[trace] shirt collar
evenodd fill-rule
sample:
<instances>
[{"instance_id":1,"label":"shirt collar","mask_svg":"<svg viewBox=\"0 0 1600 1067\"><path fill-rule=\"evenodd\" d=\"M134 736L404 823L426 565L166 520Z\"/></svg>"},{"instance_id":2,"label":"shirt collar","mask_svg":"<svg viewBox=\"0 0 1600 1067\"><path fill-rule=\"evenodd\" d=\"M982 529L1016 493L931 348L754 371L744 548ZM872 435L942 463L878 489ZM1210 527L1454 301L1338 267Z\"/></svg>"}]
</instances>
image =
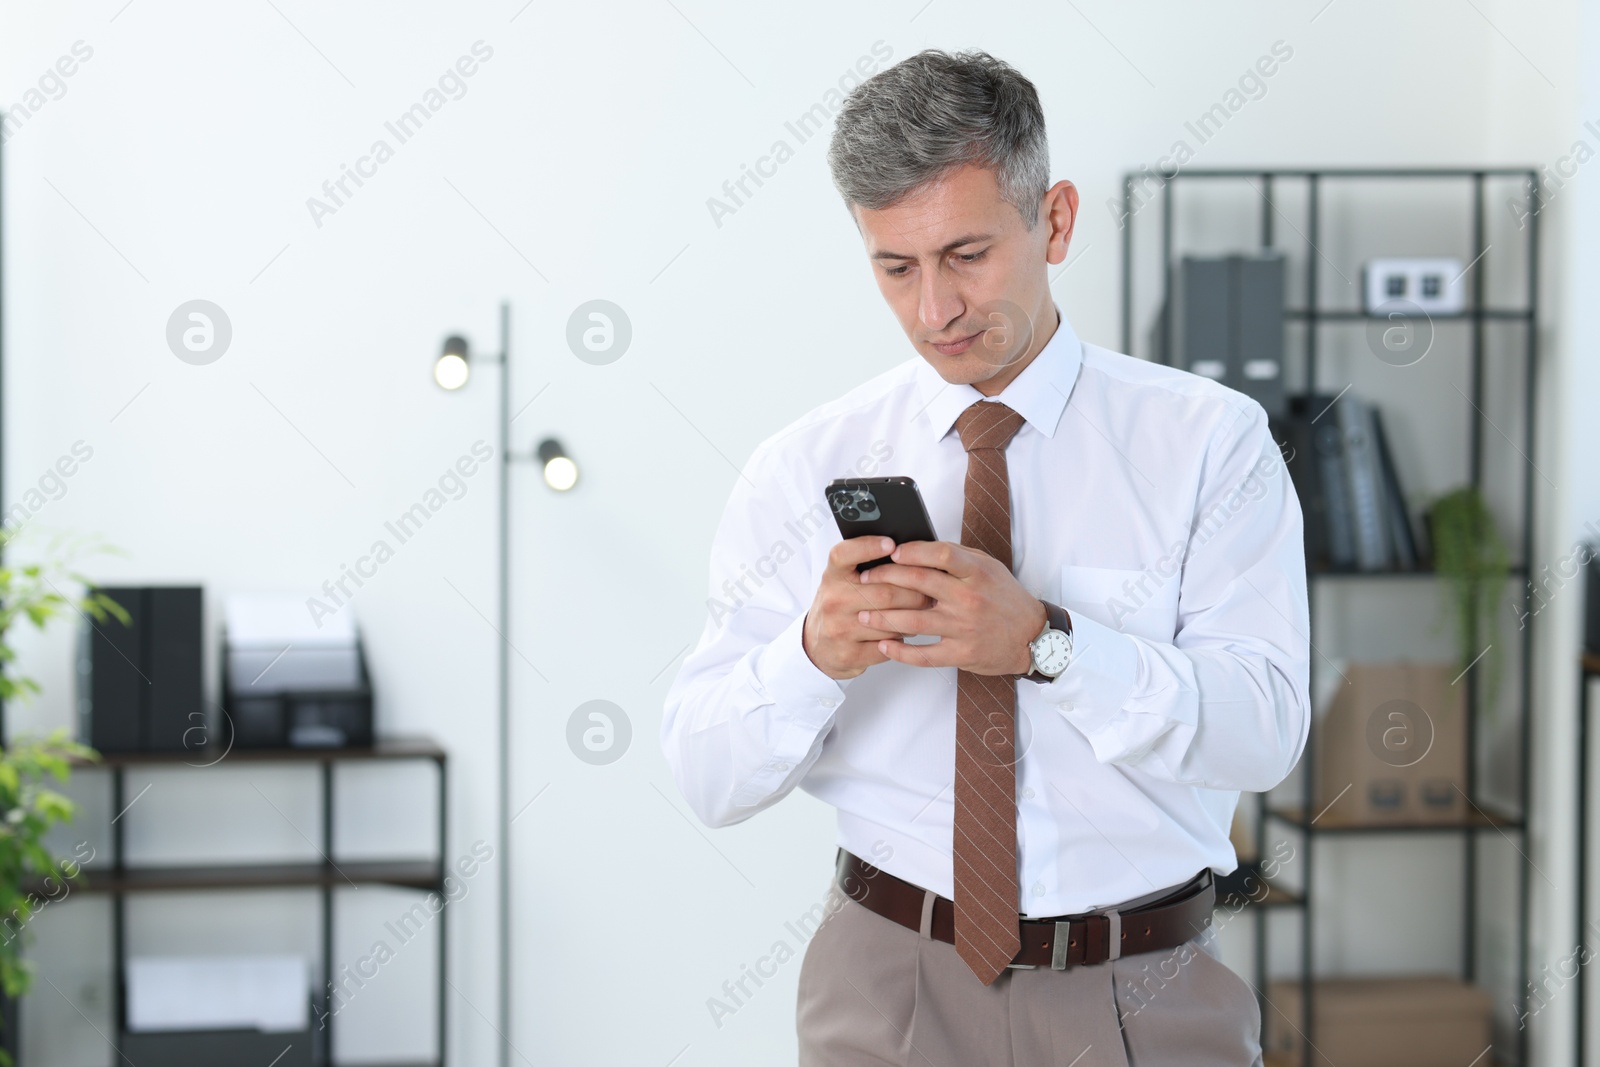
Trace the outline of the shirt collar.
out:
<instances>
[{"instance_id":1,"label":"shirt collar","mask_svg":"<svg viewBox=\"0 0 1600 1067\"><path fill-rule=\"evenodd\" d=\"M928 362L920 357L916 372L918 399L934 439L941 440L950 431L959 415L974 402L987 399L999 400L1023 416L1026 422L1045 437L1053 437L1074 385L1082 362L1082 345L1065 315L1053 304L1059 316L1059 324L1051 338L1023 371L997 397L987 398L970 384L952 384L944 381Z\"/></svg>"}]
</instances>

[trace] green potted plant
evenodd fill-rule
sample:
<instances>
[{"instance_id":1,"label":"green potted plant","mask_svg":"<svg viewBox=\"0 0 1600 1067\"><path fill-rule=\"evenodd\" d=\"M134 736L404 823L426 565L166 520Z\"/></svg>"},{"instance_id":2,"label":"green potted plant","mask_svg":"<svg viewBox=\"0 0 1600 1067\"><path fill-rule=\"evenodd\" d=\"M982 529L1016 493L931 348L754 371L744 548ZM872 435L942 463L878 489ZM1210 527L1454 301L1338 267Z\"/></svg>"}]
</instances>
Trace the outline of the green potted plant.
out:
<instances>
[{"instance_id":1,"label":"green potted plant","mask_svg":"<svg viewBox=\"0 0 1600 1067\"><path fill-rule=\"evenodd\" d=\"M75 804L52 784L66 784L73 761L98 759L94 750L72 741L66 729L57 729L43 738L20 736L8 744L0 737L0 991L9 1006L32 987L33 971L23 953L30 919L51 902L63 896L67 882L82 881L78 862L86 857L64 858L53 856L44 841L51 828L74 817ZM26 699L41 691L35 680L18 673L13 627L22 620L42 631L53 619L69 610L102 623L113 617L125 625L130 621L125 610L103 593L93 591L88 580L70 568L69 561L84 550L56 538L42 562L21 564L0 563L0 700ZM7 547L14 534L0 528L0 552ZM0 1064L12 1067L12 1056L0 1047ZM63 592L63 587L84 589L79 595ZM4 1035L9 1046L12 1034Z\"/></svg>"},{"instance_id":2,"label":"green potted plant","mask_svg":"<svg viewBox=\"0 0 1600 1067\"><path fill-rule=\"evenodd\" d=\"M1509 553L1480 490L1470 484L1451 491L1436 499L1426 515L1434 567L1440 583L1441 613L1453 617L1458 670L1464 672L1482 656L1486 661L1484 701L1493 716L1504 658L1494 632L1494 618L1502 599L1509 570Z\"/></svg>"}]
</instances>

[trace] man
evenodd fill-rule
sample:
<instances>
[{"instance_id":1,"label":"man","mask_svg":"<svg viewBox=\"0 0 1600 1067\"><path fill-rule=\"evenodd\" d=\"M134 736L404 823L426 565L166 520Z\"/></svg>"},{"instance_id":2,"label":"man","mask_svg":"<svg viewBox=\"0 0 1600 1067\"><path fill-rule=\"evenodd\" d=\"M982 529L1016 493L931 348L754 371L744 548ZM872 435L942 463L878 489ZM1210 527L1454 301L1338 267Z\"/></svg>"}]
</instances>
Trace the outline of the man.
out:
<instances>
[{"instance_id":1,"label":"man","mask_svg":"<svg viewBox=\"0 0 1600 1067\"><path fill-rule=\"evenodd\" d=\"M924 52L876 75L853 91L840 112L828 159L883 294L918 355L813 411L759 445L734 489L712 548L712 617L667 696L661 742L681 791L707 825L739 823L799 787L837 807L839 850L830 916L808 946L799 979L798 1026L801 1064L1065 1065L1259 1065L1259 1014L1253 989L1219 961L1211 878L1238 865L1228 834L1239 791L1274 787L1298 761L1309 727L1309 632L1300 509L1260 404L1207 379L1082 343L1051 299L1047 270L1066 259L1080 200L1072 182L1049 184L1045 123L1033 84L986 53ZM829 480L877 473L915 478L940 540L893 545L878 537L834 539L822 501ZM857 572L892 548L892 562Z\"/></svg>"}]
</instances>

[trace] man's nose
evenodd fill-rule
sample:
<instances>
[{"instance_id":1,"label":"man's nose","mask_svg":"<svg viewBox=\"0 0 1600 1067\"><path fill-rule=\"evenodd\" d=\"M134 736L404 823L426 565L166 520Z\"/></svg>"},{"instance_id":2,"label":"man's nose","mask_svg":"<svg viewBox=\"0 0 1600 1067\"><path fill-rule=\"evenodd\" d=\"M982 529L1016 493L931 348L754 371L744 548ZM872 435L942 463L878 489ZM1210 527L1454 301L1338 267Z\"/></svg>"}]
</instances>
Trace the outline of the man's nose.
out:
<instances>
[{"instance_id":1,"label":"man's nose","mask_svg":"<svg viewBox=\"0 0 1600 1067\"><path fill-rule=\"evenodd\" d=\"M931 331L941 331L965 312L965 304L956 288L941 269L923 271L919 297L919 317L924 326Z\"/></svg>"}]
</instances>

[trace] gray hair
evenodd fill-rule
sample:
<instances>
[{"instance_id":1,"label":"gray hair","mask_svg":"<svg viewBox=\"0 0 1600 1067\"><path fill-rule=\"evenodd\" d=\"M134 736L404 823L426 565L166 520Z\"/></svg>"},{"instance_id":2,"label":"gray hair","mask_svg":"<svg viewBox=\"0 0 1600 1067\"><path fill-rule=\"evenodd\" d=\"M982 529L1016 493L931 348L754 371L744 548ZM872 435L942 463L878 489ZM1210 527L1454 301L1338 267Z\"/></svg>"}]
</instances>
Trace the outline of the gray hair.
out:
<instances>
[{"instance_id":1,"label":"gray hair","mask_svg":"<svg viewBox=\"0 0 1600 1067\"><path fill-rule=\"evenodd\" d=\"M1049 181L1049 154L1043 113L1034 84L1007 63L979 50L950 54L930 48L874 75L848 95L838 116L827 156L835 184L847 205L877 210L894 204L924 184L963 164L977 164L995 171L1002 199L1015 206L1031 231Z\"/></svg>"}]
</instances>

